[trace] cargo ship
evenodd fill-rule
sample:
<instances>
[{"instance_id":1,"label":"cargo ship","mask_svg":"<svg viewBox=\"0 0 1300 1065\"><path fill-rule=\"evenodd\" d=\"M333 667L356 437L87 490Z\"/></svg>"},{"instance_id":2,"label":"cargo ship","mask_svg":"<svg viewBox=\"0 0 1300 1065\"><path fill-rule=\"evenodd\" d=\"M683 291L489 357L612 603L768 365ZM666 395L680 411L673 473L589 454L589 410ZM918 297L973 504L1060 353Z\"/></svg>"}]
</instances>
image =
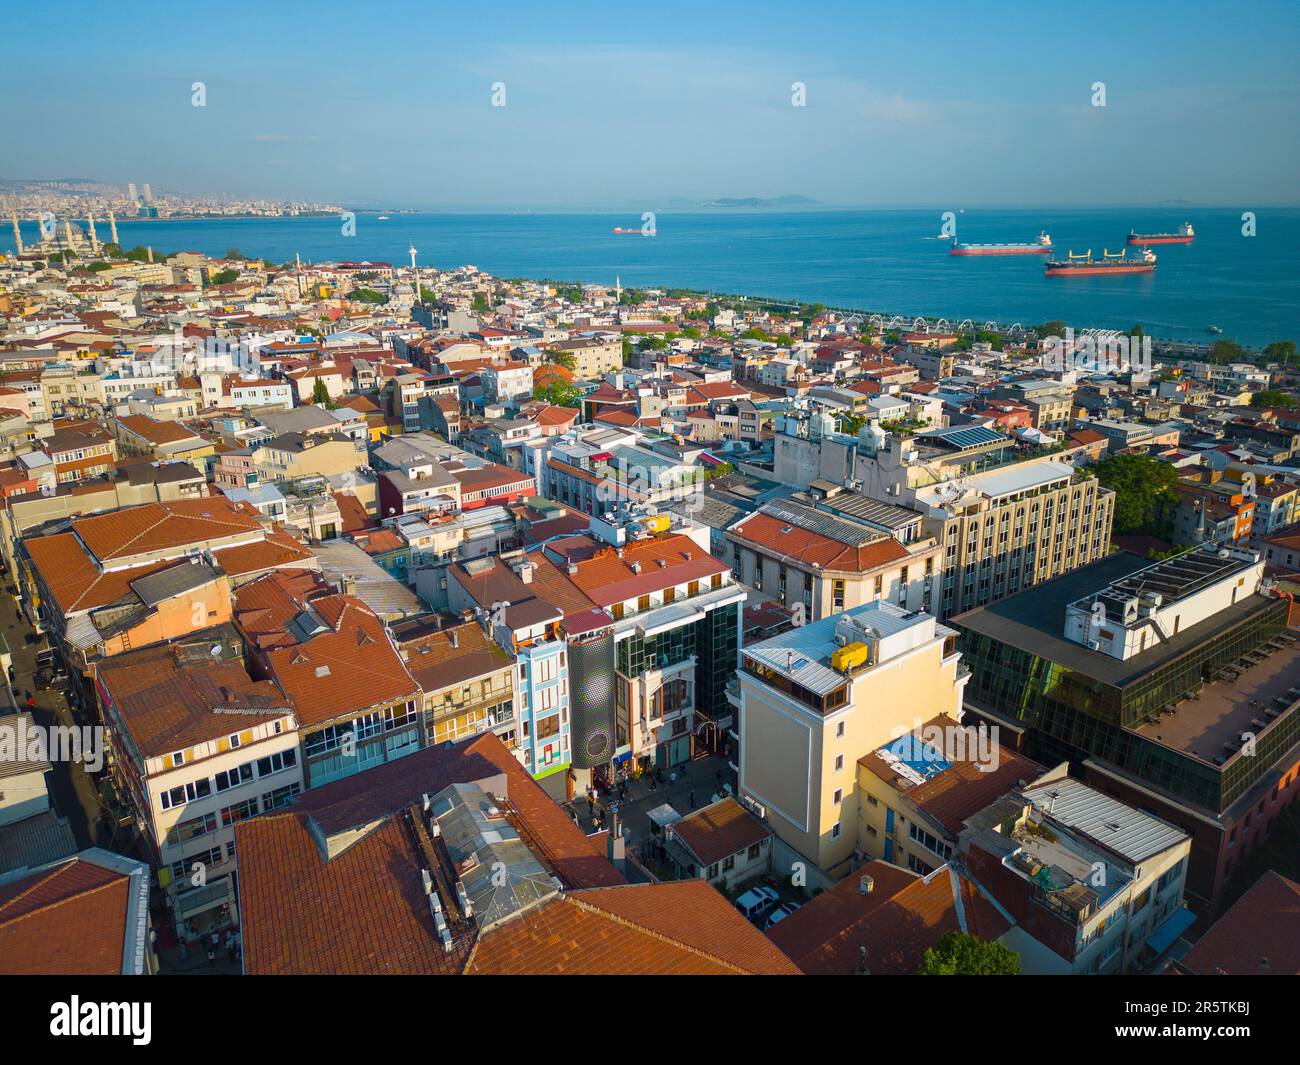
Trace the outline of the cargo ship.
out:
<instances>
[{"instance_id":1,"label":"cargo ship","mask_svg":"<svg viewBox=\"0 0 1300 1065\"><path fill-rule=\"evenodd\" d=\"M1175 233L1166 233L1140 234L1136 232L1130 232L1127 238L1128 245L1175 244L1186 244L1192 242L1195 235L1193 227L1190 223L1184 223Z\"/></svg>"},{"instance_id":2,"label":"cargo ship","mask_svg":"<svg viewBox=\"0 0 1300 1065\"><path fill-rule=\"evenodd\" d=\"M1125 250L1114 254L1104 249L1102 261L1091 259L1091 248L1087 253L1077 255L1070 251L1067 261L1051 260L1045 264L1045 276L1077 276L1143 273L1154 272L1156 265L1156 255L1148 249L1144 249L1141 255L1131 259L1126 257Z\"/></svg>"},{"instance_id":3,"label":"cargo ship","mask_svg":"<svg viewBox=\"0 0 1300 1065\"><path fill-rule=\"evenodd\" d=\"M1053 250L1050 236L1044 231L1039 234L1036 242L1015 244L962 244L953 239L950 249L950 255L960 256L1048 254Z\"/></svg>"}]
</instances>

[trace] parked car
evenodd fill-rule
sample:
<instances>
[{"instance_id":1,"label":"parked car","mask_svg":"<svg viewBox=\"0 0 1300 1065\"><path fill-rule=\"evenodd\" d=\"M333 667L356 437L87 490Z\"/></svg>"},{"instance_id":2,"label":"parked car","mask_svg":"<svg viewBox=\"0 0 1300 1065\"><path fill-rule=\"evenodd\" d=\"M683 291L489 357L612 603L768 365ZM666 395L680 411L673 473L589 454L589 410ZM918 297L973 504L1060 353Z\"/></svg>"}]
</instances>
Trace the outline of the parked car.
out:
<instances>
[{"instance_id":1,"label":"parked car","mask_svg":"<svg viewBox=\"0 0 1300 1065\"><path fill-rule=\"evenodd\" d=\"M779 896L776 891L766 886L759 885L745 892L735 900L735 905L739 912L749 920L753 921L760 917L769 909L779 901Z\"/></svg>"},{"instance_id":2,"label":"parked car","mask_svg":"<svg viewBox=\"0 0 1300 1065\"><path fill-rule=\"evenodd\" d=\"M776 906L769 912L764 923L764 929L769 929L796 911L799 907L798 903L787 902Z\"/></svg>"}]
</instances>

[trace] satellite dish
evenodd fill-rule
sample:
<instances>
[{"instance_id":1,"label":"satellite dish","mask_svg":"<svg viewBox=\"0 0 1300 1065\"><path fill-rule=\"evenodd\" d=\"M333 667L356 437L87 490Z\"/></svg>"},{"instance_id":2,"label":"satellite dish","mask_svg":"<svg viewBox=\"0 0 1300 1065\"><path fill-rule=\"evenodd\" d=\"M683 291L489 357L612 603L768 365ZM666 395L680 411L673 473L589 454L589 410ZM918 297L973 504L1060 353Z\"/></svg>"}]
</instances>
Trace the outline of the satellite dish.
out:
<instances>
[{"instance_id":1,"label":"satellite dish","mask_svg":"<svg viewBox=\"0 0 1300 1065\"><path fill-rule=\"evenodd\" d=\"M219 644L211 646L210 653L213 657L220 657L223 651L222 645Z\"/></svg>"}]
</instances>

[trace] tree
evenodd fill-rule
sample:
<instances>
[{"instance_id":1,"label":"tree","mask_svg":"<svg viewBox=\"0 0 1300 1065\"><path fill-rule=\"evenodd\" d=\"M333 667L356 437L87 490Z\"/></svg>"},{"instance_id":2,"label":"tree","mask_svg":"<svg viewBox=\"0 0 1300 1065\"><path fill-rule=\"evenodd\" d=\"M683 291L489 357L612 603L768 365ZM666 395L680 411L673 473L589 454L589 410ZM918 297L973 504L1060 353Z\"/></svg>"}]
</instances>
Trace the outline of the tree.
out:
<instances>
[{"instance_id":1,"label":"tree","mask_svg":"<svg viewBox=\"0 0 1300 1065\"><path fill-rule=\"evenodd\" d=\"M315 382L313 389L311 402L318 405L325 406L329 406L330 402L330 398L328 390L323 379L318 377Z\"/></svg>"},{"instance_id":2,"label":"tree","mask_svg":"<svg viewBox=\"0 0 1300 1065\"><path fill-rule=\"evenodd\" d=\"M1279 389L1265 389L1255 393L1251 398L1251 406L1255 408L1282 408L1287 409L1294 408L1297 404L1297 400L1289 394Z\"/></svg>"},{"instance_id":3,"label":"tree","mask_svg":"<svg viewBox=\"0 0 1300 1065\"><path fill-rule=\"evenodd\" d=\"M243 260L245 257L238 248L228 248L223 257L228 260Z\"/></svg>"},{"instance_id":4,"label":"tree","mask_svg":"<svg viewBox=\"0 0 1300 1065\"><path fill-rule=\"evenodd\" d=\"M1101 485L1115 491L1114 532L1118 534L1146 534L1168 539L1171 512L1178 502L1175 487L1178 482L1177 469L1171 464L1147 454L1123 454L1105 457L1092 467Z\"/></svg>"},{"instance_id":5,"label":"tree","mask_svg":"<svg viewBox=\"0 0 1300 1065\"><path fill-rule=\"evenodd\" d=\"M734 466L727 462L722 462L708 470L705 474L706 480L714 480L728 475L734 472Z\"/></svg>"},{"instance_id":6,"label":"tree","mask_svg":"<svg viewBox=\"0 0 1300 1065\"><path fill-rule=\"evenodd\" d=\"M216 286L232 283L238 279L239 275L239 271L234 268L223 270L211 275L209 279L210 284Z\"/></svg>"},{"instance_id":7,"label":"tree","mask_svg":"<svg viewBox=\"0 0 1300 1065\"><path fill-rule=\"evenodd\" d=\"M476 292L473 297L472 302L472 309L479 314L485 314L489 312L490 308L488 300L485 294L481 292Z\"/></svg>"},{"instance_id":8,"label":"tree","mask_svg":"<svg viewBox=\"0 0 1300 1065\"><path fill-rule=\"evenodd\" d=\"M1285 366L1296 353L1296 341L1287 340L1274 342L1267 345L1262 353L1267 361L1281 361Z\"/></svg>"},{"instance_id":9,"label":"tree","mask_svg":"<svg viewBox=\"0 0 1300 1065\"><path fill-rule=\"evenodd\" d=\"M387 304L389 297L377 291L367 288L356 288L350 294L350 298L355 301L373 305L380 304Z\"/></svg>"},{"instance_id":10,"label":"tree","mask_svg":"<svg viewBox=\"0 0 1300 1065\"><path fill-rule=\"evenodd\" d=\"M1015 953L1002 944L985 942L963 932L953 931L944 935L935 947L927 948L917 975L1020 975L1020 961Z\"/></svg>"},{"instance_id":11,"label":"tree","mask_svg":"<svg viewBox=\"0 0 1300 1065\"><path fill-rule=\"evenodd\" d=\"M1245 361L1247 354L1244 348L1233 340L1224 338L1216 341L1209 350L1209 359L1218 365Z\"/></svg>"},{"instance_id":12,"label":"tree","mask_svg":"<svg viewBox=\"0 0 1300 1065\"><path fill-rule=\"evenodd\" d=\"M581 399L581 393L577 387L566 382L558 381L553 381L544 386L540 385L534 388L533 397L550 405L571 408L576 410L580 409Z\"/></svg>"},{"instance_id":13,"label":"tree","mask_svg":"<svg viewBox=\"0 0 1300 1065\"><path fill-rule=\"evenodd\" d=\"M546 361L564 368L572 372L576 370L576 360L573 355L567 352L557 351L548 351L546 357Z\"/></svg>"}]
</instances>

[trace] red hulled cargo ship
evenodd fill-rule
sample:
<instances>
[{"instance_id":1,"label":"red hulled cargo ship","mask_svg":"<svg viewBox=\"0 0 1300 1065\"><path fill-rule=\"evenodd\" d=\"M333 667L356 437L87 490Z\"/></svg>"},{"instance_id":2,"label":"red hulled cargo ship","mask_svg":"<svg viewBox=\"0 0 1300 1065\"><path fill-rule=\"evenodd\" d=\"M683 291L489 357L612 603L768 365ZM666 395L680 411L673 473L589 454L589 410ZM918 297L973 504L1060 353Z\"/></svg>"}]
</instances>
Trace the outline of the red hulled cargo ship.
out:
<instances>
[{"instance_id":1,"label":"red hulled cargo ship","mask_svg":"<svg viewBox=\"0 0 1300 1065\"><path fill-rule=\"evenodd\" d=\"M1166 233L1142 234L1131 231L1127 238L1128 245L1179 244L1191 243L1195 235L1193 227L1190 223L1184 223L1175 233Z\"/></svg>"},{"instance_id":2,"label":"red hulled cargo ship","mask_svg":"<svg viewBox=\"0 0 1300 1065\"><path fill-rule=\"evenodd\" d=\"M1104 250L1102 261L1091 259L1091 250L1077 257L1072 251L1066 261L1051 260L1045 264L1045 276L1078 276L1144 273L1154 272L1156 265L1156 255L1148 249L1144 249L1143 253L1134 259L1127 258L1125 252L1113 253Z\"/></svg>"},{"instance_id":3,"label":"red hulled cargo ship","mask_svg":"<svg viewBox=\"0 0 1300 1065\"><path fill-rule=\"evenodd\" d=\"M1008 255L1041 254L1049 254L1053 250L1050 236L1045 232L1040 232L1036 242L1017 244L961 244L953 240L950 249L950 255L959 256Z\"/></svg>"}]
</instances>

